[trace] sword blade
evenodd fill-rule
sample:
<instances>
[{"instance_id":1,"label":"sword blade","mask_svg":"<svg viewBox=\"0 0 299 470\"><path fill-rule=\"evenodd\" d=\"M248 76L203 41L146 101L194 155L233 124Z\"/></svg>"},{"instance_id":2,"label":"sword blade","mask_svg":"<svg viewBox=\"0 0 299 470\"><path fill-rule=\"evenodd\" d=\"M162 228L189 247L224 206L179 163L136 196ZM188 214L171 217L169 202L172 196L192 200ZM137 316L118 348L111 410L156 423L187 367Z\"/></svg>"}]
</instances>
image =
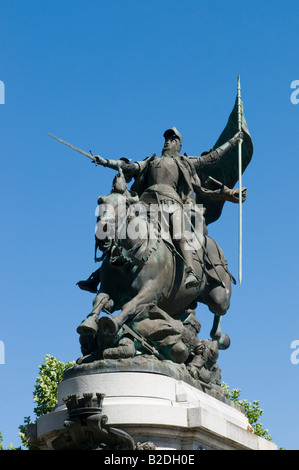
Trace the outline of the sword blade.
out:
<instances>
[{"instance_id":1,"label":"sword blade","mask_svg":"<svg viewBox=\"0 0 299 470\"><path fill-rule=\"evenodd\" d=\"M76 151L84 155L94 161L96 161L96 159L90 154L80 149L65 141L55 136L50 133L46 133L49 135L53 138L67 146Z\"/></svg>"}]
</instances>

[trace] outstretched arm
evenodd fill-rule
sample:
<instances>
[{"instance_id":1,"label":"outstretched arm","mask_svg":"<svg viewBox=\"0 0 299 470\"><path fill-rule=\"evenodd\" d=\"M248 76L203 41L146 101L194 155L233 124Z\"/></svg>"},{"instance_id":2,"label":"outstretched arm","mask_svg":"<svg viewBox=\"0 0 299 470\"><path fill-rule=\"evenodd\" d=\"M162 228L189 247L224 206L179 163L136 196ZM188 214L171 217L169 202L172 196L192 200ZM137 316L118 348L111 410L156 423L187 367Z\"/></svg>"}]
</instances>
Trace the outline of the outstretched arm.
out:
<instances>
[{"instance_id":1,"label":"outstretched arm","mask_svg":"<svg viewBox=\"0 0 299 470\"><path fill-rule=\"evenodd\" d=\"M95 164L99 164L106 167L119 171L121 169L124 175L127 182L132 178L138 175L147 165L150 161L156 157L155 152L151 157L147 157L145 160L134 162L130 162L126 159L114 160L110 159L106 159L97 155L98 156L94 156Z\"/></svg>"},{"instance_id":2,"label":"outstretched arm","mask_svg":"<svg viewBox=\"0 0 299 470\"><path fill-rule=\"evenodd\" d=\"M202 186L198 188L198 192L205 196L207 196L214 200L223 201L229 201L235 203L239 203L239 189L231 189L226 186L213 178L209 176L209 179L215 183L220 189L212 190L208 189ZM247 189L242 187L242 202L246 201L247 193Z\"/></svg>"},{"instance_id":3,"label":"outstretched arm","mask_svg":"<svg viewBox=\"0 0 299 470\"><path fill-rule=\"evenodd\" d=\"M212 166L218 163L219 159L223 156L230 150L236 146L239 141L243 139L244 136L242 132L237 132L232 139L230 139L225 143L216 149L209 152L205 155L198 157L196 163L195 162L196 169L200 169L207 166Z\"/></svg>"},{"instance_id":4,"label":"outstretched arm","mask_svg":"<svg viewBox=\"0 0 299 470\"><path fill-rule=\"evenodd\" d=\"M126 178L130 179L136 175L139 172L140 168L138 162L128 162L127 160L123 159L118 160L106 159L102 157L98 156L95 156L95 164L97 164L113 169L117 171L122 170Z\"/></svg>"}]
</instances>

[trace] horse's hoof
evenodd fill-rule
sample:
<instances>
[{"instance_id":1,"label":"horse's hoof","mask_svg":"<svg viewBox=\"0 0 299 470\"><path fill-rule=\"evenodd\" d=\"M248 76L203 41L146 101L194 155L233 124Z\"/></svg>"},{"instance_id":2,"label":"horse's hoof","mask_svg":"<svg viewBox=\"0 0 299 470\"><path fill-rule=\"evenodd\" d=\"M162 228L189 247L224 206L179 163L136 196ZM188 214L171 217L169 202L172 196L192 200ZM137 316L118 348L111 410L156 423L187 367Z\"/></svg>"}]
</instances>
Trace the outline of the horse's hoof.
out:
<instances>
[{"instance_id":1,"label":"horse's hoof","mask_svg":"<svg viewBox=\"0 0 299 470\"><path fill-rule=\"evenodd\" d=\"M77 333L81 335L85 334L88 335L92 335L97 333L98 327L97 320L98 322L98 315L92 314L91 314L79 325L77 329Z\"/></svg>"},{"instance_id":2,"label":"horse's hoof","mask_svg":"<svg viewBox=\"0 0 299 470\"><path fill-rule=\"evenodd\" d=\"M218 348L220 350L224 350L228 349L231 343L229 336L226 334L222 334L220 338L218 340L217 338Z\"/></svg>"},{"instance_id":3,"label":"horse's hoof","mask_svg":"<svg viewBox=\"0 0 299 470\"><path fill-rule=\"evenodd\" d=\"M114 336L117 332L119 328L119 327L116 321L112 318L106 316L102 317L98 320L98 328L101 334L103 335L107 335Z\"/></svg>"}]
</instances>

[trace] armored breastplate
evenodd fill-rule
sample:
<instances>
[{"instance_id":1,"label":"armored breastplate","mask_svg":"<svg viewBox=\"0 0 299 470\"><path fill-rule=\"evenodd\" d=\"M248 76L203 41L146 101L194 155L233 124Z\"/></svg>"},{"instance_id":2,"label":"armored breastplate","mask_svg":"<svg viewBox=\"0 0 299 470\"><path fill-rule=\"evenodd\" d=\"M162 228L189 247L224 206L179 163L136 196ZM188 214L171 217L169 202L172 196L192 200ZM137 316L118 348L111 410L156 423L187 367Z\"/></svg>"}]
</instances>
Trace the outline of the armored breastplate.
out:
<instances>
[{"instance_id":1,"label":"armored breastplate","mask_svg":"<svg viewBox=\"0 0 299 470\"><path fill-rule=\"evenodd\" d=\"M177 191L178 182L179 178L179 171L177 166L173 158L167 157L161 157L159 158L155 158L149 165L147 176L147 185L148 187L159 184L164 184L168 185Z\"/></svg>"}]
</instances>

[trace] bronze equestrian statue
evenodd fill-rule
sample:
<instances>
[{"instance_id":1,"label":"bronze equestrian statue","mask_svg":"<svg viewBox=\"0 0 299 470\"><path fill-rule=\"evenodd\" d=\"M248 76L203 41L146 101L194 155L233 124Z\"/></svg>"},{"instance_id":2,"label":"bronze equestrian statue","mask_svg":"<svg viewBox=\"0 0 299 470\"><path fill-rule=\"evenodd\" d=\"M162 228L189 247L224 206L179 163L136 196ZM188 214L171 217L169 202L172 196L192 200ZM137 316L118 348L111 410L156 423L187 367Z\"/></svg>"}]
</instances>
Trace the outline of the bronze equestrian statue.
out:
<instances>
[{"instance_id":1,"label":"bronze equestrian statue","mask_svg":"<svg viewBox=\"0 0 299 470\"><path fill-rule=\"evenodd\" d=\"M198 157L191 157L186 154L181 155L182 137L178 130L174 127L163 132L165 141L160 158L154 155L142 161L131 162L126 159L111 160L91 155L94 163L117 170L110 195L98 197L99 208L95 249L102 251L101 266L87 280L78 282L80 288L96 294L93 304L93 310L78 328L83 354L98 353L98 357L133 357L137 350L154 352L159 358L187 364L190 370L196 369L197 373L210 363L210 372L215 369L216 356L215 349L227 349L230 343L229 337L221 332L220 321L230 306L231 283L235 281L228 269L227 262L218 244L208 236L208 225L219 218L225 201L236 203L246 199L246 189L242 188L241 197L238 189L232 189L238 179L236 163L236 148L239 141L243 142L243 172L251 160L253 148L245 120L242 124L242 132L238 131L235 118L236 106L214 148ZM205 344L197 339L198 330L190 343L187 326L195 319L195 309L198 302L206 304L215 317L211 333L212 341ZM187 214L192 237L186 236L183 226ZM143 227L143 233L129 231L130 227ZM158 217L153 219L150 215L153 207L158 210ZM162 228L166 220L169 225L169 232L163 233ZM119 214L119 207L125 208L125 213ZM130 190L127 185L134 179ZM119 237L121 229L126 235ZM99 316L104 311L108 316Z\"/></svg>"}]
</instances>

